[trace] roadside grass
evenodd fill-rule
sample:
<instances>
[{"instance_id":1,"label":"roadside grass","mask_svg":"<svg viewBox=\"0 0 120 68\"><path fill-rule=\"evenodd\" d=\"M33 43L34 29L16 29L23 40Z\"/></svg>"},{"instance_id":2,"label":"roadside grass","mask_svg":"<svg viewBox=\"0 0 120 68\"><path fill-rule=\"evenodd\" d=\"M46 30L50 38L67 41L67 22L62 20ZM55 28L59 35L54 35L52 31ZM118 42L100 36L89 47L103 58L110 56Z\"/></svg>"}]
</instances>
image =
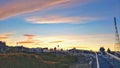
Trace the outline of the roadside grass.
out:
<instances>
[{"instance_id":1,"label":"roadside grass","mask_svg":"<svg viewBox=\"0 0 120 68\"><path fill-rule=\"evenodd\" d=\"M29 53L31 54L25 53L3 53L5 54L0 54L0 68L69 68L70 65L77 60L76 57L73 57L68 55L64 55L58 56L52 53L48 53L38 54Z\"/></svg>"}]
</instances>

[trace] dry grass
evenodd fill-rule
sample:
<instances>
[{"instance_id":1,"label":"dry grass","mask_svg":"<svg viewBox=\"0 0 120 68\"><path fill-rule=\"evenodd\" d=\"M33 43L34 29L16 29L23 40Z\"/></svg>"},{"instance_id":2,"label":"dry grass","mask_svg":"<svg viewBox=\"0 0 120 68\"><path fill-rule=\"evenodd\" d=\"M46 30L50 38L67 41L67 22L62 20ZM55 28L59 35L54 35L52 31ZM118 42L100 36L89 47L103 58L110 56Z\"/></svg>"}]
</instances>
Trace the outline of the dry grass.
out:
<instances>
[{"instance_id":1,"label":"dry grass","mask_svg":"<svg viewBox=\"0 0 120 68\"><path fill-rule=\"evenodd\" d=\"M69 67L72 63L76 61L76 58L66 55L67 56L57 56L54 54L49 53L47 54L38 54L40 55L35 54L21 53L7 53L3 54L0 54L0 68L69 68Z\"/></svg>"}]
</instances>

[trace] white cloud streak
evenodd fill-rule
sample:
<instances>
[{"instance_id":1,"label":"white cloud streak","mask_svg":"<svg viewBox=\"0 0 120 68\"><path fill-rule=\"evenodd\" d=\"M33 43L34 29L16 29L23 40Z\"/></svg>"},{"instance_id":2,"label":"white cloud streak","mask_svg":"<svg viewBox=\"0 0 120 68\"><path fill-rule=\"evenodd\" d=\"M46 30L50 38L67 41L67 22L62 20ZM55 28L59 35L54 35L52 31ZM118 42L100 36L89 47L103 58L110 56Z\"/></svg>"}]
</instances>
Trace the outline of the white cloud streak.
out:
<instances>
[{"instance_id":1,"label":"white cloud streak","mask_svg":"<svg viewBox=\"0 0 120 68\"><path fill-rule=\"evenodd\" d=\"M74 16L72 17L58 16L46 16L44 17L32 17L26 18L26 22L27 21L31 23L38 24L52 24L65 23L70 23L74 24L85 23L97 20L100 18L92 17L78 17Z\"/></svg>"}]
</instances>

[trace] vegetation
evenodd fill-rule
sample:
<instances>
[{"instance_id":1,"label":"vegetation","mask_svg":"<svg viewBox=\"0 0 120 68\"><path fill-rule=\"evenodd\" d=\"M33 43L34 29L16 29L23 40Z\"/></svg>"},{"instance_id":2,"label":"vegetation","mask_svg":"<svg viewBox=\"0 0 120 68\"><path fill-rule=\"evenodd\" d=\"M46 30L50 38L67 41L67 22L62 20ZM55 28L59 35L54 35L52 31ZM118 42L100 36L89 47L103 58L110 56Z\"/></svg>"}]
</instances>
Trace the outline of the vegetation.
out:
<instances>
[{"instance_id":1,"label":"vegetation","mask_svg":"<svg viewBox=\"0 0 120 68\"><path fill-rule=\"evenodd\" d=\"M39 54L35 54L21 53L2 53L4 54L0 54L0 68L69 68L70 65L77 60L76 58L68 55L59 55L59 56L52 53L47 53Z\"/></svg>"}]
</instances>

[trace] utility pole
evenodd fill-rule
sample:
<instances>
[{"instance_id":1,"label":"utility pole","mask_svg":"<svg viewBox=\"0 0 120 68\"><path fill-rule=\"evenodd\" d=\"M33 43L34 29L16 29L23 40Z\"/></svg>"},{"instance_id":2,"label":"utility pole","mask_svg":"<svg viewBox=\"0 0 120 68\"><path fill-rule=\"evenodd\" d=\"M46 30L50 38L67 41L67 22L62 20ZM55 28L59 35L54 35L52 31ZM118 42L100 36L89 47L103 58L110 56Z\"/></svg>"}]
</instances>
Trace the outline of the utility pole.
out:
<instances>
[{"instance_id":1,"label":"utility pole","mask_svg":"<svg viewBox=\"0 0 120 68\"><path fill-rule=\"evenodd\" d=\"M120 51L120 41L118 29L116 19L116 17L114 17L114 20L115 32L116 41L115 46L115 51Z\"/></svg>"}]
</instances>

